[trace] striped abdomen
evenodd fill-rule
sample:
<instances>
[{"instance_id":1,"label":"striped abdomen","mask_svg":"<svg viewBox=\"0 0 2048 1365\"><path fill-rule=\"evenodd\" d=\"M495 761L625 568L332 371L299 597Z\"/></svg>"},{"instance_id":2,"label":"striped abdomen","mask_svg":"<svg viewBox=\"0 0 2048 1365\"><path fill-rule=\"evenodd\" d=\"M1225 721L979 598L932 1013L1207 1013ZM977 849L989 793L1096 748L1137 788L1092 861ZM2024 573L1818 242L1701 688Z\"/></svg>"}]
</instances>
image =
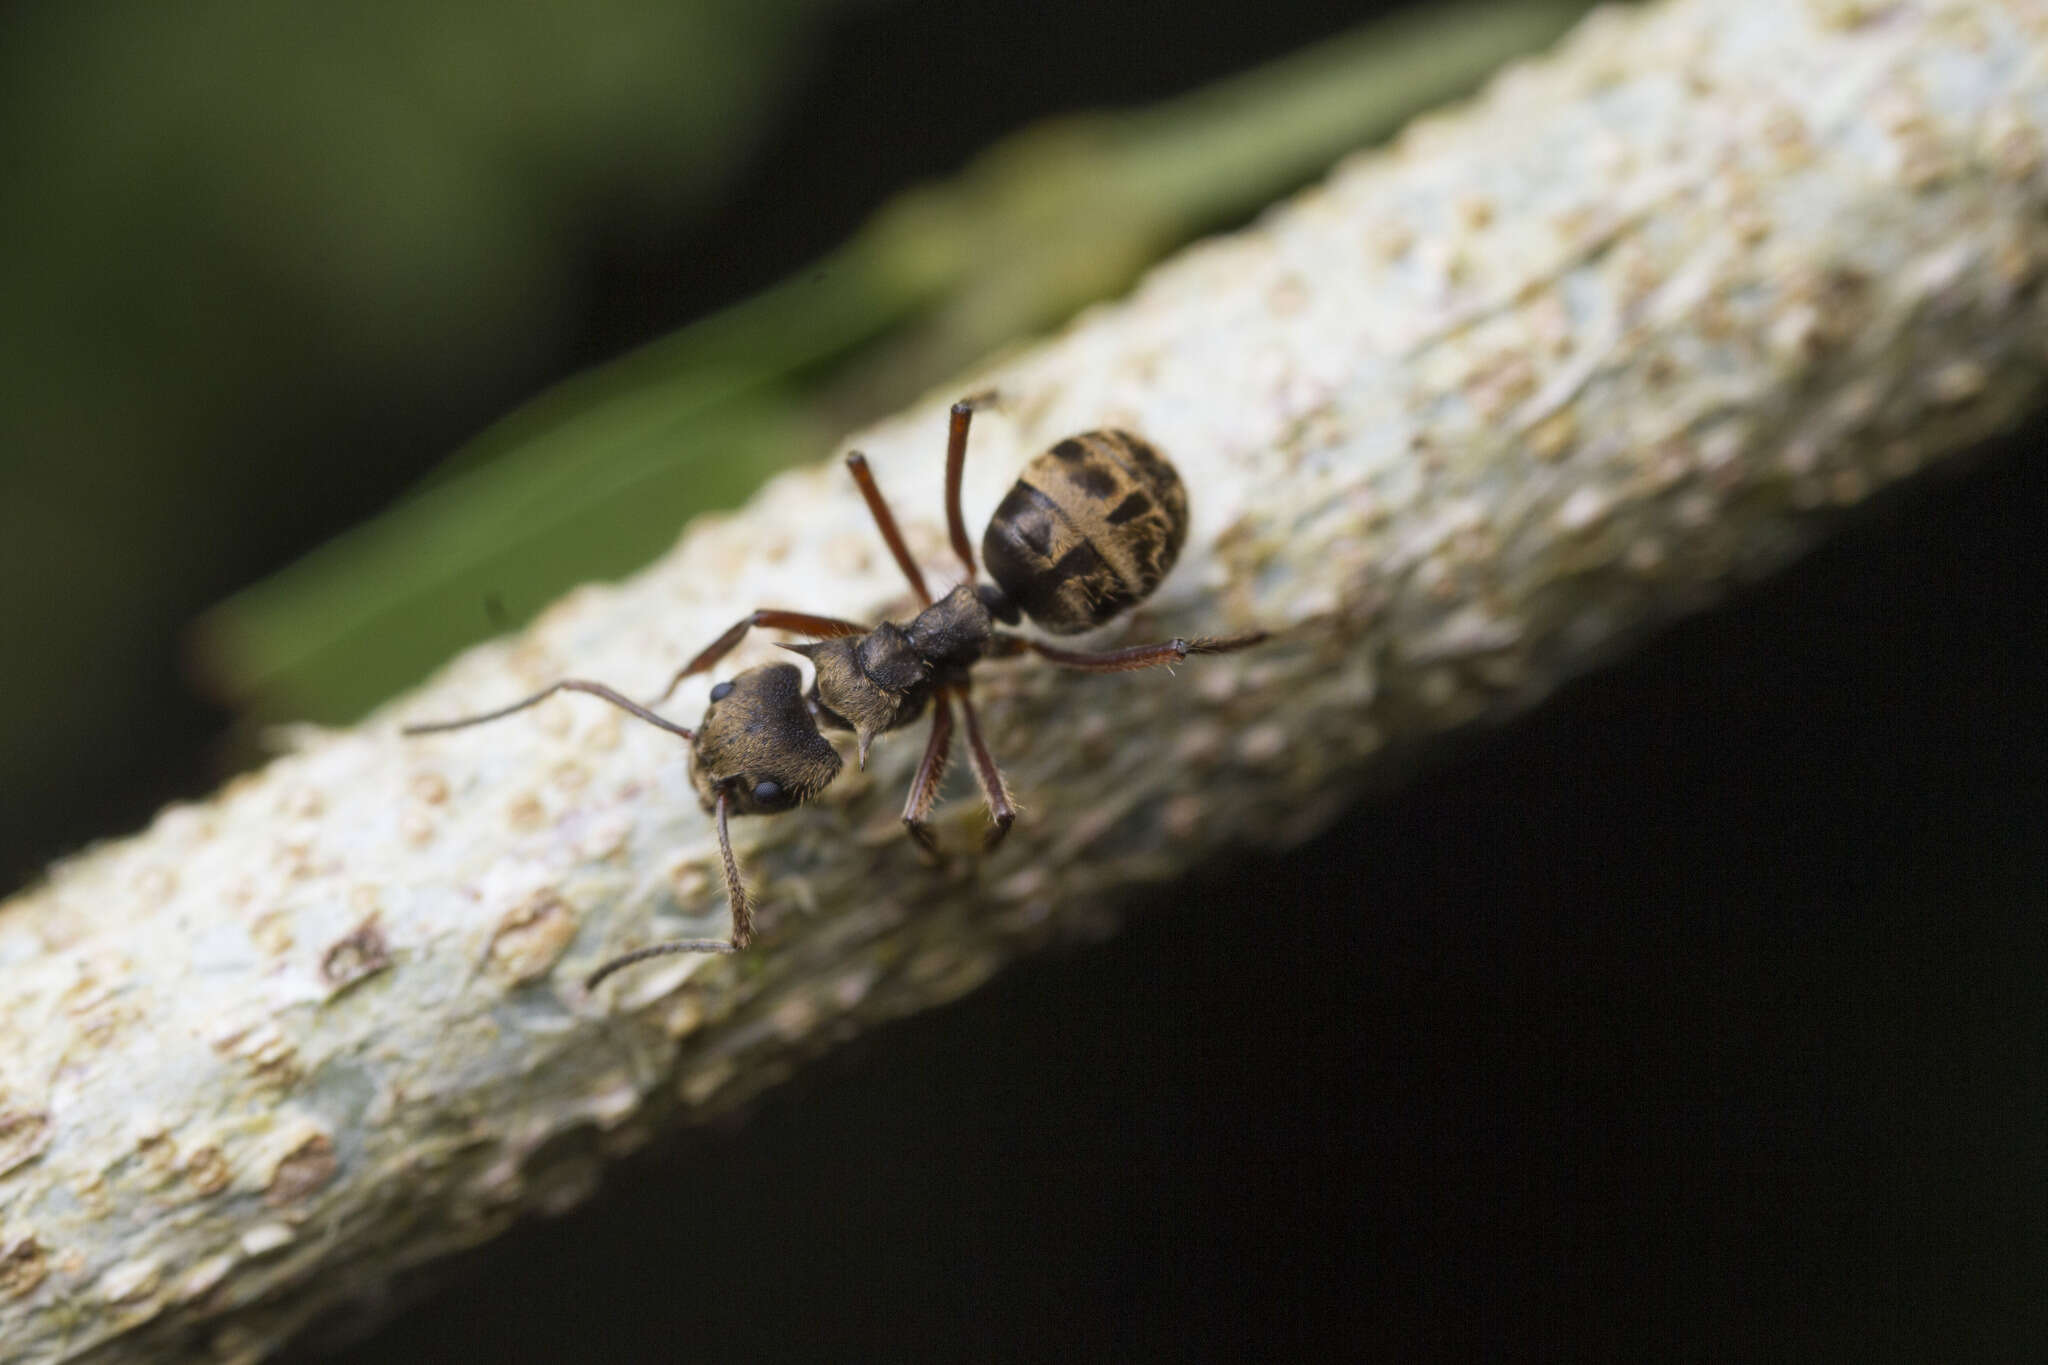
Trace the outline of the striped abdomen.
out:
<instances>
[{"instance_id":1,"label":"striped abdomen","mask_svg":"<svg viewBox=\"0 0 2048 1365\"><path fill-rule=\"evenodd\" d=\"M1066 439L1033 459L997 509L983 537L982 556L990 574L1010 598L1045 631L1073 635L1100 625L1150 594L1173 567L1187 535L1186 491L1171 463L1143 439L1120 430L1098 430Z\"/></svg>"}]
</instances>

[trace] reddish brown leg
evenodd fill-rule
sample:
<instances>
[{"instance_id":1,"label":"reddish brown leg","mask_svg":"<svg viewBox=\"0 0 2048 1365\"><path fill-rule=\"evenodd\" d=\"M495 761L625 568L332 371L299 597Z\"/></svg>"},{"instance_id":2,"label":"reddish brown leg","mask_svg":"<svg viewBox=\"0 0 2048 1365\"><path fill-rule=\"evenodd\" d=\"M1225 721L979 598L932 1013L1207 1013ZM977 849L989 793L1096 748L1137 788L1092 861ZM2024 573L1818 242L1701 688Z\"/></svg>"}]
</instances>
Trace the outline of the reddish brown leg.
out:
<instances>
[{"instance_id":1,"label":"reddish brown leg","mask_svg":"<svg viewBox=\"0 0 2048 1365\"><path fill-rule=\"evenodd\" d=\"M926 750L915 775L905 803L902 819L910 836L929 853L936 853L936 846L926 821L937 795L949 755L953 721L950 703L946 693L942 691L933 698L933 721Z\"/></svg>"},{"instance_id":2,"label":"reddish brown leg","mask_svg":"<svg viewBox=\"0 0 2048 1365\"><path fill-rule=\"evenodd\" d=\"M996 396L992 390L965 398L952 406L949 420L946 473L946 505L949 533L953 548L964 564L968 583L975 582L977 570L961 507L961 486L969 427L973 413L979 408L993 404Z\"/></svg>"},{"instance_id":3,"label":"reddish brown leg","mask_svg":"<svg viewBox=\"0 0 2048 1365\"><path fill-rule=\"evenodd\" d=\"M619 969L656 957L693 952L729 953L745 949L753 940L752 910L731 849L728 827L728 793L721 788L716 807L717 824L726 886L733 919L733 927L730 941L700 939L668 941L633 950L608 960L586 978L586 991L594 988Z\"/></svg>"},{"instance_id":4,"label":"reddish brown leg","mask_svg":"<svg viewBox=\"0 0 2048 1365\"><path fill-rule=\"evenodd\" d=\"M893 556L908 580L922 605L930 605L932 599L919 569L909 553L907 545L862 453L854 450L846 458L846 463L864 498L872 516Z\"/></svg>"},{"instance_id":5,"label":"reddish brown leg","mask_svg":"<svg viewBox=\"0 0 2048 1365\"><path fill-rule=\"evenodd\" d=\"M1023 637L1003 633L999 631L993 634L983 653L983 659L988 660L1014 658L1030 652L1030 642Z\"/></svg>"},{"instance_id":6,"label":"reddish brown leg","mask_svg":"<svg viewBox=\"0 0 2048 1365\"><path fill-rule=\"evenodd\" d=\"M1032 640L1023 641L1026 647L1058 666L1085 671L1105 672L1130 671L1179 662L1192 654L1216 654L1232 652L1256 645L1267 638L1266 631L1221 639L1201 638L1190 640L1177 638L1166 642L1134 646L1103 652L1081 652L1064 650Z\"/></svg>"},{"instance_id":7,"label":"reddish brown leg","mask_svg":"<svg viewBox=\"0 0 2048 1365\"><path fill-rule=\"evenodd\" d=\"M993 850L1008 833L1016 814L1010 799L1001 773L984 741L978 722L978 717L964 685L955 691L962 708L964 726L975 771L992 823L984 841L984 850Z\"/></svg>"},{"instance_id":8,"label":"reddish brown leg","mask_svg":"<svg viewBox=\"0 0 2048 1365\"><path fill-rule=\"evenodd\" d=\"M865 634L867 628L858 623L837 618L777 609L758 609L738 622L682 667L652 703L658 704L668 699L683 679L712 668L743 639L750 629L757 627L785 630L809 635L815 638L828 638Z\"/></svg>"},{"instance_id":9,"label":"reddish brown leg","mask_svg":"<svg viewBox=\"0 0 2048 1365\"><path fill-rule=\"evenodd\" d=\"M694 731L665 719L601 683L578 679L568 679L556 683L527 698L490 712L448 721L410 724L402 728L404 734L419 734L457 729L499 719L536 704L559 691L578 691L599 697L623 709L640 719L688 740L694 739Z\"/></svg>"}]
</instances>

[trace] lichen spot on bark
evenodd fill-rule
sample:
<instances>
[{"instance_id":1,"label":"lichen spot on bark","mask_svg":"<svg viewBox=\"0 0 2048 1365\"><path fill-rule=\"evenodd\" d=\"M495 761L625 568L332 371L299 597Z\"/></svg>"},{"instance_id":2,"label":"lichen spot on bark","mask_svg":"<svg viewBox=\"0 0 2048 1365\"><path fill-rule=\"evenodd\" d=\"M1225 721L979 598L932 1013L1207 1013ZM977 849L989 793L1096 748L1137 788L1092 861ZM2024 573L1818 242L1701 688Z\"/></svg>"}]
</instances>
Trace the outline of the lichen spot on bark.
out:
<instances>
[{"instance_id":1,"label":"lichen spot on bark","mask_svg":"<svg viewBox=\"0 0 2048 1365\"><path fill-rule=\"evenodd\" d=\"M265 1202L272 1207L281 1207L297 1202L324 1187L335 1175L338 1165L333 1143L326 1135L317 1133L308 1137L278 1162L264 1192Z\"/></svg>"}]
</instances>

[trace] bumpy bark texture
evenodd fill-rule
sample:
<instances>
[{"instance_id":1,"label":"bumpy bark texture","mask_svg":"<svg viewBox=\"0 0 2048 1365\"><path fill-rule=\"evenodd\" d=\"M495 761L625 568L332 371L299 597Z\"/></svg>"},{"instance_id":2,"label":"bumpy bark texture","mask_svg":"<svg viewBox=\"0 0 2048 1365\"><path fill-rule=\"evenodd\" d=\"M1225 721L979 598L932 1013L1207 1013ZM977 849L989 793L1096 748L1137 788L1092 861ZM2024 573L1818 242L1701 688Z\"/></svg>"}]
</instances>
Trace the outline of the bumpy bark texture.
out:
<instances>
[{"instance_id":1,"label":"bumpy bark texture","mask_svg":"<svg viewBox=\"0 0 2048 1365\"><path fill-rule=\"evenodd\" d=\"M1637 632L1782 562L1851 506L2006 425L2041 395L2048 226L2048 11L2022 3L1680 0L1591 19L1556 55L1505 74L1475 105L1418 126L1243 233L1196 248L1047 344L955 385L1000 387L1010 404L977 424L967 480L970 516L985 515L1030 453L1067 434L1111 424L1146 434L1179 463L1195 507L1188 554L1125 638L1272 628L1274 643L1164 672L1089 678L1017 661L985 668L976 698L1025 815L998 855L970 857L983 818L969 783L955 783L937 831L955 855L940 872L920 867L896 820L923 733L891 734L810 809L734 824L765 938L743 958L666 958L586 993L580 977L604 957L662 936L724 933L716 847L675 739L579 696L476 730L407 740L396 725L490 707L571 672L647 694L702 643L757 604L869 618L903 606L903 588L836 460L778 480L739 514L694 524L673 553L627 583L574 592L518 638L480 648L354 731L301 735L298 750L204 803L168 809L145 834L82 854L0 913L0 1358L252 1360L320 1308L588 1191L607 1158L668 1125L732 1106L873 1021L949 1000L1048 940L1100 932L1128 887L1185 873L1222 848L1297 842L1445 730L1524 708ZM939 502L944 394L860 438L926 564L948 566ZM693 720L710 680L685 688L671 714ZM778 656L757 638L732 667Z\"/></svg>"}]
</instances>

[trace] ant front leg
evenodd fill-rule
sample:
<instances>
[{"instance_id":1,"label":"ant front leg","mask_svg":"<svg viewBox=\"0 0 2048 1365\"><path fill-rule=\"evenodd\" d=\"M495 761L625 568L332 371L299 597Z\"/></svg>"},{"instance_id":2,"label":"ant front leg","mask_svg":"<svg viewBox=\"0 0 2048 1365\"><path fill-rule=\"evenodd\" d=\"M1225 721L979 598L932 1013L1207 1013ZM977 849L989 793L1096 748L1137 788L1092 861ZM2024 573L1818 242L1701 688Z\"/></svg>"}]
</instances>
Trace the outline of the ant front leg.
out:
<instances>
[{"instance_id":1,"label":"ant front leg","mask_svg":"<svg viewBox=\"0 0 2048 1365\"><path fill-rule=\"evenodd\" d=\"M969 750L992 825L984 839L984 851L992 850L1001 843L1013 824L1016 812L1008 793L1002 775L985 742L967 689L963 684L956 693L961 704Z\"/></svg>"},{"instance_id":2,"label":"ant front leg","mask_svg":"<svg viewBox=\"0 0 2048 1365\"><path fill-rule=\"evenodd\" d=\"M940 691L933 699L933 721L927 746L910 788L902 816L907 832L927 854L936 856L936 845L927 823L927 818L935 802L949 756L953 722L950 703L946 692Z\"/></svg>"},{"instance_id":3,"label":"ant front leg","mask_svg":"<svg viewBox=\"0 0 2048 1365\"><path fill-rule=\"evenodd\" d=\"M711 669L755 627L785 630L820 638L830 638L866 634L867 628L861 624L843 619L784 610L763 608L755 611L738 622L682 667L651 704L659 704L669 698L683 679Z\"/></svg>"}]
</instances>

